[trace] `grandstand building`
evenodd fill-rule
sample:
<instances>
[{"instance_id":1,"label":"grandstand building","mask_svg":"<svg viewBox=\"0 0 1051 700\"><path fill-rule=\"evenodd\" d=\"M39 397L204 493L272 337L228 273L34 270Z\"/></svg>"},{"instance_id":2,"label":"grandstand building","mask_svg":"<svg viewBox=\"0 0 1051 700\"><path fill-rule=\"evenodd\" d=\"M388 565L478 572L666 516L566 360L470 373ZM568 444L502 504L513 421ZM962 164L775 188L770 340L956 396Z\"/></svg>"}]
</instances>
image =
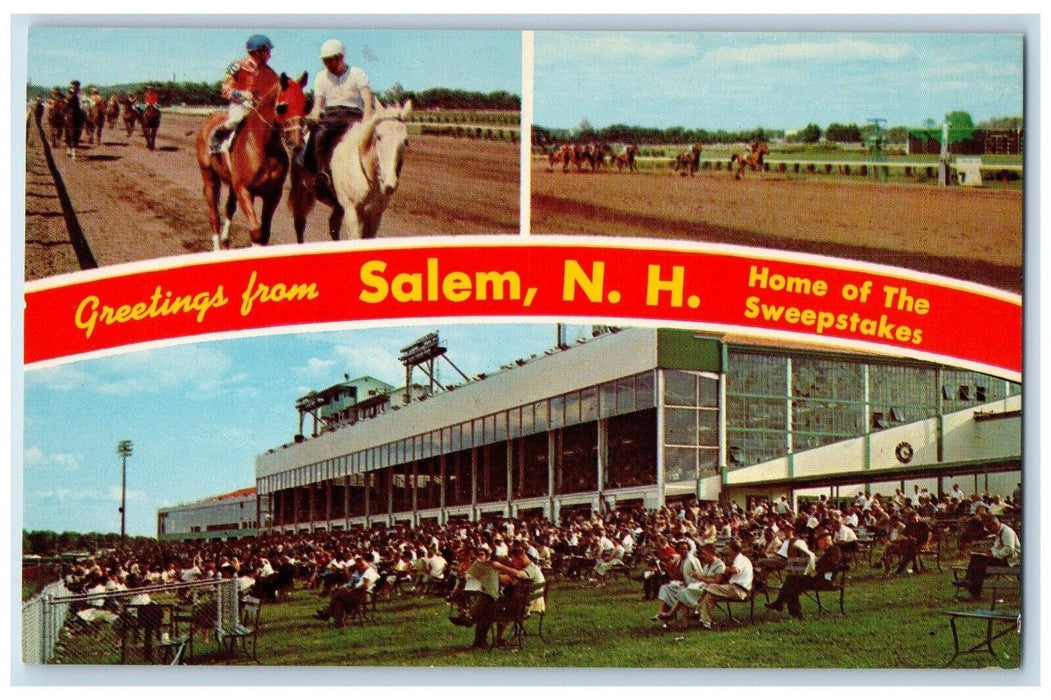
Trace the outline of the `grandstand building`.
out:
<instances>
[{"instance_id":1,"label":"grandstand building","mask_svg":"<svg viewBox=\"0 0 1051 700\"><path fill-rule=\"evenodd\" d=\"M259 529L258 502L255 487L243 489L191 503L160 508L157 515L158 541L189 541L215 539L233 540L256 535Z\"/></svg>"},{"instance_id":2,"label":"grandstand building","mask_svg":"<svg viewBox=\"0 0 1051 700\"><path fill-rule=\"evenodd\" d=\"M375 400L367 418L343 406L344 422L270 450L256 458L256 484L261 510L270 514L262 529L280 532L502 516L558 518L570 512L630 504L652 507L684 499L745 501L748 496L854 495L861 487L886 494L919 484L933 492L947 492L955 482L978 491L1012 492L1021 479L1021 386L980 373L910 359L699 334L682 329L596 329L595 337L569 345L561 342L539 357L523 358L446 391Z\"/></svg>"}]
</instances>

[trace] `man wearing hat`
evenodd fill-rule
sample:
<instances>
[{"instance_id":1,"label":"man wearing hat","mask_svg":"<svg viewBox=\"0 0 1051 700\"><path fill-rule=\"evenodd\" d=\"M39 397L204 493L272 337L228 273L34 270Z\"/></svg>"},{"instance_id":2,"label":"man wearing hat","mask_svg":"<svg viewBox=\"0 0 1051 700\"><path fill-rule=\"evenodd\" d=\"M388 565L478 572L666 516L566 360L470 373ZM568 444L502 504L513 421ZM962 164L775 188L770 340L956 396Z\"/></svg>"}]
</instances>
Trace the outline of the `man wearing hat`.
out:
<instances>
[{"instance_id":1,"label":"man wearing hat","mask_svg":"<svg viewBox=\"0 0 1051 700\"><path fill-rule=\"evenodd\" d=\"M329 39L321 45L320 56L325 68L315 76L314 89L314 103L308 119L318 124L311 146L305 155L305 165L308 171L327 174L332 152L341 135L347 131L354 122L371 119L373 112L373 98L368 77L362 69L346 65L344 44L336 39Z\"/></svg>"},{"instance_id":2,"label":"man wearing hat","mask_svg":"<svg viewBox=\"0 0 1051 700\"><path fill-rule=\"evenodd\" d=\"M235 61L228 66L221 88L221 95L230 101L227 120L213 132L211 146L214 153L228 148L227 137L240 123L254 105L254 90L268 87L278 80L276 73L267 65L273 45L267 36L260 34L253 34L246 42L247 57Z\"/></svg>"},{"instance_id":3,"label":"man wearing hat","mask_svg":"<svg viewBox=\"0 0 1051 700\"><path fill-rule=\"evenodd\" d=\"M823 590L829 588L835 575L842 563L842 553L838 545L833 544L831 532L825 528L818 528L815 532L815 544L819 558L813 566L807 568L814 570L807 574L787 574L777 599L765 606L770 609L782 610L786 604L790 615L797 619L803 619L799 597L807 590Z\"/></svg>"}]
</instances>

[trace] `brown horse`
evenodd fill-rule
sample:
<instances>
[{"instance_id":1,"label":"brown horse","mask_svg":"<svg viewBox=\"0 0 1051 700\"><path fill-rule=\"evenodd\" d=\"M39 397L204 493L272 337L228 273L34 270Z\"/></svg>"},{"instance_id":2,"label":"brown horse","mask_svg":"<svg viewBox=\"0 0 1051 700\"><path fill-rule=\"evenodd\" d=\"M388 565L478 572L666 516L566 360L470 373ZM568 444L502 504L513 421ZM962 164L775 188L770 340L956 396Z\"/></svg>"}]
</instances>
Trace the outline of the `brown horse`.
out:
<instances>
[{"instance_id":1,"label":"brown horse","mask_svg":"<svg viewBox=\"0 0 1051 700\"><path fill-rule=\"evenodd\" d=\"M628 144L621 153L616 154L614 161L620 173L626 166L630 172L636 172L636 166L635 159L638 149L634 144Z\"/></svg>"},{"instance_id":2,"label":"brown horse","mask_svg":"<svg viewBox=\"0 0 1051 700\"><path fill-rule=\"evenodd\" d=\"M134 108L134 104L130 99L126 98L122 101L122 119L128 139L133 135L136 123L140 122L140 115Z\"/></svg>"},{"instance_id":3,"label":"brown horse","mask_svg":"<svg viewBox=\"0 0 1051 700\"><path fill-rule=\"evenodd\" d=\"M561 163L563 168L563 173L568 173L569 166L573 159L573 154L572 147L567 143L563 143L561 146L553 149L549 156L549 167L552 171L557 163Z\"/></svg>"},{"instance_id":4,"label":"brown horse","mask_svg":"<svg viewBox=\"0 0 1051 700\"><path fill-rule=\"evenodd\" d=\"M763 159L765 154L769 153L769 147L767 143L763 142L751 142L750 151L737 153L732 154L730 165L730 171L736 170L734 177L736 179L741 179L746 167L762 172L763 168Z\"/></svg>"},{"instance_id":5,"label":"brown horse","mask_svg":"<svg viewBox=\"0 0 1051 700\"><path fill-rule=\"evenodd\" d=\"M87 128L87 138L89 144L101 144L102 140L102 133L105 121L106 109L106 103L100 100L90 106L86 113L85 125Z\"/></svg>"},{"instance_id":6,"label":"brown horse","mask_svg":"<svg viewBox=\"0 0 1051 700\"><path fill-rule=\"evenodd\" d=\"M117 120L120 116L121 109L121 105L118 95L112 95L107 103L106 110L106 120L107 124L111 129L115 128Z\"/></svg>"},{"instance_id":7,"label":"brown horse","mask_svg":"<svg viewBox=\"0 0 1051 700\"><path fill-rule=\"evenodd\" d=\"M147 105L140 118L142 131L148 150L154 150L158 130L161 119L161 113L157 106L151 104Z\"/></svg>"},{"instance_id":8,"label":"brown horse","mask_svg":"<svg viewBox=\"0 0 1051 700\"><path fill-rule=\"evenodd\" d=\"M53 98L48 102L47 119L49 128L51 147L56 149L64 135L65 123L65 100L60 98Z\"/></svg>"},{"instance_id":9,"label":"brown horse","mask_svg":"<svg viewBox=\"0 0 1051 700\"><path fill-rule=\"evenodd\" d=\"M700 154L702 149L700 144L696 144L689 149L684 151L678 155L673 166L674 170L682 176L688 175L692 177L698 170L700 166Z\"/></svg>"},{"instance_id":10,"label":"brown horse","mask_svg":"<svg viewBox=\"0 0 1051 700\"><path fill-rule=\"evenodd\" d=\"M86 118L85 113L78 99L74 96L70 96L65 102L62 109L63 113L64 134L67 156L75 160Z\"/></svg>"},{"instance_id":11,"label":"brown horse","mask_svg":"<svg viewBox=\"0 0 1051 700\"><path fill-rule=\"evenodd\" d=\"M214 249L229 248L230 220L238 204L248 221L252 245L265 245L269 242L272 218L282 194L283 185L289 169L290 153L295 153L303 147L304 116L306 99L302 90L308 81L305 73L296 81L283 74L270 85L257 85L257 101L242 122L228 153L214 154L210 151L210 135L213 130L227 119L226 113L216 114L209 118L197 134L196 144L197 158L202 177ZM226 205L226 219L220 232L218 208L222 182L230 186L230 193ZM254 209L254 199L261 196L263 203L261 216L257 218Z\"/></svg>"}]
</instances>

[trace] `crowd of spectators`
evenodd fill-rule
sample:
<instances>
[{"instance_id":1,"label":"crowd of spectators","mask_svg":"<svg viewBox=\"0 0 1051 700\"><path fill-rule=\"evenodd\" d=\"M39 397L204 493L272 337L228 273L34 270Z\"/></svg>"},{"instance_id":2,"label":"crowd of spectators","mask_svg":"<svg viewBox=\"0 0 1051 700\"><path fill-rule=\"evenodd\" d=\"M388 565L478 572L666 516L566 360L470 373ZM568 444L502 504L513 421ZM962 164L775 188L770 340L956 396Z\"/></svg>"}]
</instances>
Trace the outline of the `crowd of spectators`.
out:
<instances>
[{"instance_id":1,"label":"crowd of spectators","mask_svg":"<svg viewBox=\"0 0 1051 700\"><path fill-rule=\"evenodd\" d=\"M557 525L547 520L500 518L477 522L455 519L447 523L265 535L233 541L159 542L104 554L64 567L61 575L68 589L75 592L107 592L173 582L236 577L240 592L274 600L293 586L313 589L329 599L317 616L341 623L381 590L445 596L452 606L452 623L476 628L474 646L480 646L508 592L521 582L534 585L553 575L579 578L601 587L616 570L639 571L643 597L660 601L654 620L666 625L680 614L696 614L705 628L711 625L711 608L720 599L744 599L794 557L809 557L808 581L783 581L774 610L785 604L798 617L798 594L828 574L827 555L848 556L858 548L858 531L867 530L888 543L877 565L889 572L897 559L896 573L912 573L917 557L930 542L933 524L943 518L960 522L960 545L990 535L989 517L1004 519L1020 509L1020 492L1007 497L963 493L956 485L951 492L936 497L917 487L909 496L899 489L889 497L862 491L850 499L817 498L792 508L786 497L750 499L746 505L690 502L649 511L638 508L604 508L600 513L571 515ZM529 602L536 612L544 606L543 598Z\"/></svg>"}]
</instances>

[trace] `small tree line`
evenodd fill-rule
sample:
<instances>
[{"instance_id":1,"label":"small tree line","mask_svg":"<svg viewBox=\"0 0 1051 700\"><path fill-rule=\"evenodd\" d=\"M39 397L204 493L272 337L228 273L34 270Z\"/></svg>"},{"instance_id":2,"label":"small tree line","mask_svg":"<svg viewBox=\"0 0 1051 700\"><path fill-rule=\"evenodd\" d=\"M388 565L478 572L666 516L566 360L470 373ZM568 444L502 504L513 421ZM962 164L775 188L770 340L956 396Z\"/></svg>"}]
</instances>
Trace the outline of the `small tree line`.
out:
<instances>
[{"instance_id":1,"label":"small tree line","mask_svg":"<svg viewBox=\"0 0 1051 700\"><path fill-rule=\"evenodd\" d=\"M518 111L521 107L520 97L504 91L478 92L438 87L420 91L409 91L396 82L392 87L377 94L384 103L403 102L407 99L412 99L416 109L427 110L435 109L456 110L487 110ZM85 94L93 87L98 87L101 94L107 97L112 94L126 95L131 92L141 96L146 86L152 86L157 93L159 103L163 106L178 104L201 106L223 106L227 101L221 96L221 79L213 82L161 81L141 82L107 85L82 84L81 89ZM30 85L28 89L29 100L45 97L52 91L50 87ZM69 83L56 86L63 94L69 89ZM312 96L312 91L308 91L308 96Z\"/></svg>"},{"instance_id":2,"label":"small tree line","mask_svg":"<svg viewBox=\"0 0 1051 700\"><path fill-rule=\"evenodd\" d=\"M43 531L22 531L22 555L36 555L44 557L56 556L69 552L93 552L118 548L120 544L120 535L116 533L105 533L91 532L87 533ZM156 545L156 539L139 536L127 536L126 546L140 546L148 543Z\"/></svg>"},{"instance_id":3,"label":"small tree line","mask_svg":"<svg viewBox=\"0 0 1051 700\"><path fill-rule=\"evenodd\" d=\"M798 130L789 132L759 126L752 129L726 130L689 129L679 126L659 128L615 124L597 129L584 119L575 129L549 128L537 125L533 127L534 144L542 145L564 142L584 143L591 141L662 145L702 144L707 145L732 144L760 141L783 140L787 143L815 144L823 140L830 143L871 143L875 136L876 126L870 123L860 125L855 123L841 124L833 121L823 129L816 123L810 123ZM998 117L974 124L969 113L957 110L945 115L953 132L981 130L1021 129L1023 125L1022 116ZM899 125L881 129L883 143L905 144L911 127ZM925 124L928 129L941 123L928 119Z\"/></svg>"}]
</instances>

